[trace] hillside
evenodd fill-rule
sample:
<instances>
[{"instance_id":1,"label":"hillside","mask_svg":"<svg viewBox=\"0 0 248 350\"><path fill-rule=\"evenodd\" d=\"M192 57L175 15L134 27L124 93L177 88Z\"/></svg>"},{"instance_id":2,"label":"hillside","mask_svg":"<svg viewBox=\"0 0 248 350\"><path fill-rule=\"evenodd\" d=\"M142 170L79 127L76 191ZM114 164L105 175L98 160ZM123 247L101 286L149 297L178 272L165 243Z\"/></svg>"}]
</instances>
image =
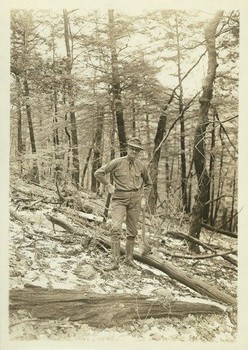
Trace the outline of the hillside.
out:
<instances>
[{"instance_id":1,"label":"hillside","mask_svg":"<svg viewBox=\"0 0 248 350\"><path fill-rule=\"evenodd\" d=\"M237 328L235 307L211 298L192 289L158 269L137 260L138 269L129 268L122 263L119 271L104 272L104 268L110 261L110 251L108 245L101 237L106 237L110 224L110 220L106 223L100 222L106 197L98 198L95 194L83 192L73 193L62 202L56 188L49 188L48 184L36 185L26 183L19 179L12 179L11 186L9 240L9 287L11 291L21 291L27 293L31 291L38 296L40 291L45 290L51 293L65 290L82 295L103 297L109 302L116 297L125 298L134 298L144 300L161 306L161 317L156 309L152 318L148 311L146 317L134 315L128 320L119 316L117 324L112 325L110 309L107 322L107 314L102 315L96 310L94 319L101 320L92 325L93 318L72 320L73 317L55 317L43 318L50 313L46 310L41 319L42 303L37 312L34 307L27 309L10 299L10 340L72 340L95 341L110 340L197 341L235 341ZM226 252L231 259L237 261L234 250L237 244L237 239L202 229L201 241L214 251L210 252L201 246L199 255L191 256L187 248L188 241L170 233L179 232L187 234L189 222L182 220L178 217L164 218L162 211L153 217L146 215L145 228L153 247L149 256L167 264L171 263L177 271L182 271L188 276L215 288L235 299L237 295L237 266L217 255ZM189 308L189 313L181 311L175 316L162 314L162 308L177 310L177 306L186 303L198 304L196 308ZM69 230L51 222L52 216L69 226ZM138 257L141 247L141 223L136 251ZM50 303L52 311L54 304ZM123 244L125 230L123 232Z\"/></svg>"}]
</instances>

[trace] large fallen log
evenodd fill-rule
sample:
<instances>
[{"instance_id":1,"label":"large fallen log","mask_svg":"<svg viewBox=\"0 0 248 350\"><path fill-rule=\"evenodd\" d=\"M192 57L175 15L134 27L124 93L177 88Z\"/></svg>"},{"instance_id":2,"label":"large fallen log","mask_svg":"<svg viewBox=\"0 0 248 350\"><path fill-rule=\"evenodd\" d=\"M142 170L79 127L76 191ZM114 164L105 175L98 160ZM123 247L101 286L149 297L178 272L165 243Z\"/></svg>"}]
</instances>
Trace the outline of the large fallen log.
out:
<instances>
[{"instance_id":1,"label":"large fallen log","mask_svg":"<svg viewBox=\"0 0 248 350\"><path fill-rule=\"evenodd\" d=\"M143 256L135 250L134 253L134 258L139 261L143 263L147 264L158 269L162 271L172 278L203 295L205 295L215 300L231 305L236 305L237 302L235 298L218 289L214 286L208 283L203 282L197 278L190 277L183 271L177 268L170 263L163 261L157 257L152 255ZM98 241L110 247L111 243L110 239L102 235L96 238ZM60 219L56 218L56 224L66 228L66 222ZM125 250L124 246L121 246L121 251L124 252ZM50 214L50 219L55 220ZM70 233L70 226L68 230Z\"/></svg>"},{"instance_id":2,"label":"large fallen log","mask_svg":"<svg viewBox=\"0 0 248 350\"><path fill-rule=\"evenodd\" d=\"M163 300L163 303L157 299L151 298L144 296L137 296L121 294L85 294L79 291L58 289L51 290L40 288L26 288L22 289L16 289L10 290L9 296L10 300L10 311L24 309L28 311L32 317L43 319L55 319L68 318L72 321L80 320L92 326L101 327L108 327L130 323L132 320L152 318L173 317L183 317L192 314L220 314L224 312L222 308L214 305L203 303L196 303L181 301Z\"/></svg>"},{"instance_id":3,"label":"large fallen log","mask_svg":"<svg viewBox=\"0 0 248 350\"><path fill-rule=\"evenodd\" d=\"M188 275L183 271L176 267L168 261L163 261L154 255L148 255L144 256L135 250L134 251L134 257L136 260L149 265L156 268L161 271L165 273L170 277L185 285L190 288L203 295L207 296L212 299L224 303L235 306L237 302L235 298L228 294L220 290L214 286L208 283L202 281L198 278L192 277ZM102 236L97 238L99 241L109 246L110 248L111 241L107 238ZM123 252L125 251L125 247L121 245L121 251Z\"/></svg>"}]
</instances>

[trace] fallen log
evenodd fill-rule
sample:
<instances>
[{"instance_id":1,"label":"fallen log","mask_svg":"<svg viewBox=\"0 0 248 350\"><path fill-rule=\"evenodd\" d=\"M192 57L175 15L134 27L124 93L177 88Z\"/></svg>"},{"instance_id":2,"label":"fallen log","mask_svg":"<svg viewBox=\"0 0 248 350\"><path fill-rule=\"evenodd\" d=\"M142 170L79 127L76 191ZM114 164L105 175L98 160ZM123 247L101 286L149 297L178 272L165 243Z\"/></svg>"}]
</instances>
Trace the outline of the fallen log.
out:
<instances>
[{"instance_id":1,"label":"fallen log","mask_svg":"<svg viewBox=\"0 0 248 350\"><path fill-rule=\"evenodd\" d=\"M210 254L206 254L188 255L189 254L183 255L185 254L172 253L168 250L163 248L159 248L159 252L161 252L172 257L187 259L207 259L215 257L222 257L231 254L237 253L237 250L224 251L222 252Z\"/></svg>"},{"instance_id":2,"label":"fallen log","mask_svg":"<svg viewBox=\"0 0 248 350\"><path fill-rule=\"evenodd\" d=\"M171 235L172 236L180 239L184 239L190 241L191 241L200 245L206 249L211 251L214 253L216 253L216 249L215 249L203 242L198 239L188 235L181 232L175 231L169 231L165 230L164 232L163 230L163 234ZM220 256L225 260L236 266L238 266L238 261L229 256L224 255Z\"/></svg>"},{"instance_id":3,"label":"fallen log","mask_svg":"<svg viewBox=\"0 0 248 350\"><path fill-rule=\"evenodd\" d=\"M185 272L173 266L171 263L163 261L156 256L150 255L145 256L140 254L135 250L134 253L134 258L140 262L145 263L162 271L170 277L174 279L203 295L205 295L215 300L231 305L236 305L237 302L235 298L229 295L224 292L217 289L216 287L192 277L188 276ZM98 241L110 247L111 247L111 243L110 239L102 235L97 238ZM56 224L61 226L66 229L67 223L60 219L56 218ZM121 245L121 251L123 252L125 251L125 247ZM68 230L69 233L72 230ZM50 215L48 218L52 216Z\"/></svg>"},{"instance_id":4,"label":"fallen log","mask_svg":"<svg viewBox=\"0 0 248 350\"><path fill-rule=\"evenodd\" d=\"M203 303L195 303L182 301L166 300L162 302L156 298L149 298L145 296L137 296L122 294L85 294L79 291L58 289L51 290L40 288L25 288L23 289L12 289L9 294L10 304L10 311L24 309L28 311L32 317L43 319L55 319L68 318L72 321L82 320L89 325L97 327L108 327L130 323L132 320L152 318L175 317L183 317L191 314L195 315L210 314L220 314L224 312L223 309L215 305Z\"/></svg>"},{"instance_id":5,"label":"fallen log","mask_svg":"<svg viewBox=\"0 0 248 350\"><path fill-rule=\"evenodd\" d=\"M204 223L202 223L202 227L206 228L208 230L222 234L230 237L237 238L238 238L238 235L236 233L228 231L215 227L209 225Z\"/></svg>"},{"instance_id":6,"label":"fallen log","mask_svg":"<svg viewBox=\"0 0 248 350\"><path fill-rule=\"evenodd\" d=\"M70 233L74 235L78 235L83 236L84 234L81 229L76 228L68 223L69 222L65 222L57 217L53 215L49 214L45 214L45 217L52 222L53 225L58 225L60 226Z\"/></svg>"},{"instance_id":7,"label":"fallen log","mask_svg":"<svg viewBox=\"0 0 248 350\"><path fill-rule=\"evenodd\" d=\"M161 271L165 273L170 277L185 285L190 288L203 295L205 295L214 300L231 305L236 305L237 303L236 298L233 297L222 291L221 291L214 286L208 283L204 282L199 279L188 275L183 271L176 267L168 261L163 261L154 255L150 255L145 256L140 254L134 249L134 257L136 260L149 265L156 268ZM96 238L101 242L109 246L110 248L111 241L107 238L103 236ZM125 247L121 245L121 250L124 254Z\"/></svg>"}]
</instances>

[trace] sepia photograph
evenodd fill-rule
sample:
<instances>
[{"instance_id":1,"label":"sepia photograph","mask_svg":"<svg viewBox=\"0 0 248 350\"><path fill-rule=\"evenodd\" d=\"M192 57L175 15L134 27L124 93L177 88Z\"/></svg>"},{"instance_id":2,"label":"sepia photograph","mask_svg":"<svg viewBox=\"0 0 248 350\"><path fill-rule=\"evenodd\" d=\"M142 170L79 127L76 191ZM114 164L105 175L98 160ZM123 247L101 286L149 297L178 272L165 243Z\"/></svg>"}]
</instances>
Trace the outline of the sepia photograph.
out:
<instances>
[{"instance_id":1,"label":"sepia photograph","mask_svg":"<svg viewBox=\"0 0 248 350\"><path fill-rule=\"evenodd\" d=\"M9 2L2 13L1 40L2 52L1 77L4 94L2 101L1 162L2 209L1 227L2 237L1 302L2 344L9 343L8 348L37 348L44 343L46 349L63 348L64 341L70 349L79 348L109 348L109 344L131 350L137 342L142 349L174 344L175 350L186 344L201 344L206 347L246 349L247 341L238 334L247 315L239 303L247 296L242 286L244 266L240 260L245 242L240 240L247 209L244 204L245 190L244 163L240 164L244 145L245 126L241 115L244 102L241 83L246 80L240 70L241 54L248 52L242 45L242 7L233 1L219 2L208 6L196 1L190 7L190 1L153 1L143 2L91 1Z\"/></svg>"}]
</instances>

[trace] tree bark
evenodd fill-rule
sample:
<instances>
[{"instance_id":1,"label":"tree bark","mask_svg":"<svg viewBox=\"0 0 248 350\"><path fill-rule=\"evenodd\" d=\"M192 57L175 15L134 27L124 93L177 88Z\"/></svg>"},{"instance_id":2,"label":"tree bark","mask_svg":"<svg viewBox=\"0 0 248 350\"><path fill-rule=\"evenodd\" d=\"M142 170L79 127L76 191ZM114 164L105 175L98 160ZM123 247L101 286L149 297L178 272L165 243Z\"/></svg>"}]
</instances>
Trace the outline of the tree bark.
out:
<instances>
[{"instance_id":1,"label":"tree bark","mask_svg":"<svg viewBox=\"0 0 248 350\"><path fill-rule=\"evenodd\" d=\"M66 63L66 69L67 77L66 75L67 85L67 91L69 99L70 111L71 136L72 154L72 162L73 166L72 175L72 179L77 188L79 185L79 175L80 171L79 164L78 141L77 131L76 116L74 102L73 91L73 84L71 75L72 65L72 56L69 39L69 19L67 11L63 9L64 29L64 36L67 56Z\"/></svg>"},{"instance_id":2,"label":"tree bark","mask_svg":"<svg viewBox=\"0 0 248 350\"><path fill-rule=\"evenodd\" d=\"M118 65L118 58L116 44L116 34L114 14L114 10L110 9L108 10L109 26L109 35L111 51L112 78L112 90L115 108L116 119L117 125L118 134L120 149L120 155L125 157L126 153L126 141L127 143L126 135L124 119L123 112L123 108L121 96L121 92L120 79Z\"/></svg>"},{"instance_id":3,"label":"tree bark","mask_svg":"<svg viewBox=\"0 0 248 350\"><path fill-rule=\"evenodd\" d=\"M99 168L101 167L102 163L101 157L102 143L103 130L104 122L104 115L103 108L98 106L97 110L97 114L94 139L93 158L92 162L91 181L91 190L94 192L98 192L99 187L100 183L96 179L94 175L95 171Z\"/></svg>"},{"instance_id":4,"label":"tree bark","mask_svg":"<svg viewBox=\"0 0 248 350\"><path fill-rule=\"evenodd\" d=\"M113 127L113 128L110 132L110 146L111 150L110 153L110 158L111 160L115 158L115 150L114 146L115 134L115 128ZM111 202L112 195L109 193L108 192L104 209L103 217L103 221L106 222L108 217L108 214ZM115 116L114 113L114 108L112 103L112 113L113 125L114 125ZM110 183L113 184L113 175L114 174L110 173Z\"/></svg>"},{"instance_id":5,"label":"tree bark","mask_svg":"<svg viewBox=\"0 0 248 350\"><path fill-rule=\"evenodd\" d=\"M149 164L149 170L152 181L152 187L149 195L149 199L148 201L151 213L154 214L156 210L157 201L158 195L158 186L157 182L158 174L158 168L160 159L161 151L161 147L159 147L159 146L163 139L164 134L166 129L167 117L167 109L172 100L173 100L174 94L172 94L168 102L164 108L163 111L160 116L156 133L154 141L154 147L153 156L151 161Z\"/></svg>"},{"instance_id":6,"label":"tree bark","mask_svg":"<svg viewBox=\"0 0 248 350\"><path fill-rule=\"evenodd\" d=\"M142 296L123 294L87 294L74 290L56 289L50 290L42 288L26 288L22 289L12 289L9 294L10 306L10 311L24 309L29 311L32 316L41 319L55 319L68 318L72 321L82 320L90 326L101 327L112 327L112 326L128 324L135 320L151 318L174 317L182 317L191 314L195 315L208 314L220 314L224 311L217 306L204 303L194 303L182 301L166 300L160 301L156 298L150 298Z\"/></svg>"},{"instance_id":7,"label":"tree bark","mask_svg":"<svg viewBox=\"0 0 248 350\"><path fill-rule=\"evenodd\" d=\"M182 202L183 208L188 214L190 211L190 209L188 205L187 190L187 186L186 165L185 142L185 131L183 105L183 88L181 74L181 59L180 38L179 27L177 15L176 13L176 30L177 52L177 58L178 56L177 63L178 73L179 95L179 105L180 127L180 145L181 175L181 182Z\"/></svg>"},{"instance_id":8,"label":"tree bark","mask_svg":"<svg viewBox=\"0 0 248 350\"><path fill-rule=\"evenodd\" d=\"M209 210L209 204L205 204L209 202L210 190L210 181L208 172L206 166L205 137L207 125L208 125L208 114L213 92L213 86L216 74L217 62L215 42L216 31L222 17L224 11L218 11L216 14L206 27L205 34L206 45L208 53L208 64L207 75L203 85L203 91L200 100L200 106L197 126L195 132L194 142L193 159L198 182L198 192L195 198L195 202L190 229L190 235L196 238L200 237L201 226L202 222L206 222L208 220ZM191 243L190 248L192 250L197 250L197 246Z\"/></svg>"},{"instance_id":9,"label":"tree bark","mask_svg":"<svg viewBox=\"0 0 248 350\"><path fill-rule=\"evenodd\" d=\"M215 175L214 171L215 169L215 146L216 142L215 131L215 115L217 112L217 111L214 107L213 116L213 121L211 135L211 142L210 159L209 168L210 188L210 196L211 200L209 214L209 221L210 225L214 225L214 220L213 222L214 216L214 201L213 201L215 194L215 181L214 183Z\"/></svg>"},{"instance_id":10,"label":"tree bark","mask_svg":"<svg viewBox=\"0 0 248 350\"><path fill-rule=\"evenodd\" d=\"M21 103L20 98L21 100L21 87L20 78L17 74L16 77L16 82L18 94L17 99L17 106L18 124L18 131L17 135L18 139L17 145L18 143L18 156L21 156L24 152L24 146L22 138L22 118Z\"/></svg>"},{"instance_id":11,"label":"tree bark","mask_svg":"<svg viewBox=\"0 0 248 350\"><path fill-rule=\"evenodd\" d=\"M88 153L84 167L82 174L81 183L81 187L84 187L84 181L86 174L89 164L90 159L93 149L93 147L90 147Z\"/></svg>"},{"instance_id":12,"label":"tree bark","mask_svg":"<svg viewBox=\"0 0 248 350\"><path fill-rule=\"evenodd\" d=\"M34 135L34 131L32 117L30 102L29 103L30 94L28 82L26 76L24 79L24 91L26 100L25 105L26 105L26 109L28 124L30 139L32 154L36 154L36 144ZM35 183L39 183L39 171L37 163L37 159L35 158L33 161L33 163L31 175L31 181L33 181Z\"/></svg>"}]
</instances>

